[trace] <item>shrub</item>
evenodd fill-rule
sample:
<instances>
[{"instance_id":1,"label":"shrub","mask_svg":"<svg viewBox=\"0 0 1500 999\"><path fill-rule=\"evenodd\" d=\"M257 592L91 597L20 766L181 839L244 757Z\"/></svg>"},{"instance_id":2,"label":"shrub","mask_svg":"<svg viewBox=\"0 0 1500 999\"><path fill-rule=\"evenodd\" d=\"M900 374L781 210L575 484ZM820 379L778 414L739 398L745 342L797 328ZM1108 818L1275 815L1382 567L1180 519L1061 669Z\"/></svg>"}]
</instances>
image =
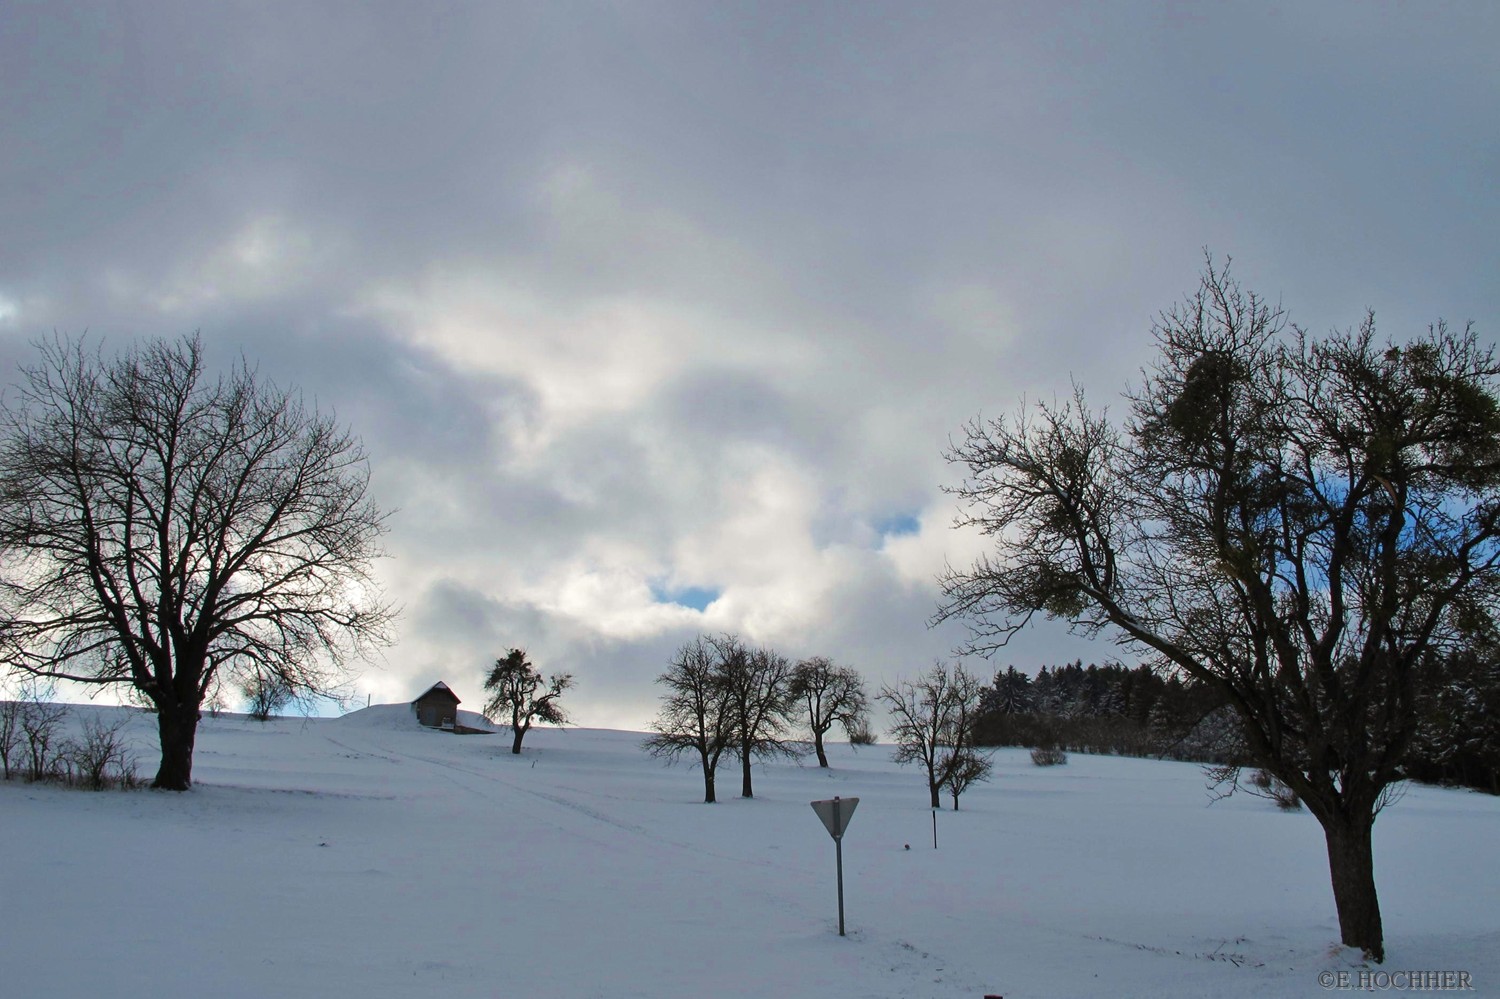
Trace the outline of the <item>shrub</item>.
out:
<instances>
[{"instance_id":1,"label":"shrub","mask_svg":"<svg viewBox=\"0 0 1500 999\"><path fill-rule=\"evenodd\" d=\"M1031 759L1036 766L1048 766L1065 765L1067 761L1067 755L1063 750L1054 746L1041 746L1031 749Z\"/></svg>"},{"instance_id":2,"label":"shrub","mask_svg":"<svg viewBox=\"0 0 1500 999\"><path fill-rule=\"evenodd\" d=\"M1298 794L1278 778L1265 769L1253 770L1247 780L1252 794L1270 799L1281 809L1287 811L1299 810L1302 806ZM1224 771L1229 774L1231 782L1236 768L1228 767Z\"/></svg>"},{"instance_id":3,"label":"shrub","mask_svg":"<svg viewBox=\"0 0 1500 999\"><path fill-rule=\"evenodd\" d=\"M1279 808L1285 811L1293 811L1302 809L1302 804L1296 791L1278 780L1273 780L1272 786L1269 790L1269 795Z\"/></svg>"},{"instance_id":4,"label":"shrub","mask_svg":"<svg viewBox=\"0 0 1500 999\"><path fill-rule=\"evenodd\" d=\"M93 790L103 790L114 781L124 787L134 786L135 780L135 764L121 736L126 721L123 717L107 723L95 715L83 720L81 737L65 742L59 755L69 768L71 781Z\"/></svg>"},{"instance_id":5,"label":"shrub","mask_svg":"<svg viewBox=\"0 0 1500 999\"><path fill-rule=\"evenodd\" d=\"M53 777L58 761L55 755L54 744L60 725L68 712L65 706L43 700L39 693L30 692L22 703L19 720L28 767L27 780L37 781Z\"/></svg>"}]
</instances>

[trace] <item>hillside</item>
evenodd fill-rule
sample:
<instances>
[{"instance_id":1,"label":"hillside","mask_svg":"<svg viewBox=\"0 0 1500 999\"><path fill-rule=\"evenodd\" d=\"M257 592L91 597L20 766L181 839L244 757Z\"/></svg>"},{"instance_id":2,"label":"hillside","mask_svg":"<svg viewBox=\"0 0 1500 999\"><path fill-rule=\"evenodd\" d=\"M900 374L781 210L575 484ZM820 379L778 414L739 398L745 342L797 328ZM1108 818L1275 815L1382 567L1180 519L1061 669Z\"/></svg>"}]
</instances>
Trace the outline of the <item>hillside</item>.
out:
<instances>
[{"instance_id":1,"label":"hillside","mask_svg":"<svg viewBox=\"0 0 1500 999\"><path fill-rule=\"evenodd\" d=\"M1019 749L998 753L995 779L938 816L939 850L919 775L889 763L889 747L833 747L834 770L780 763L757 768L757 798L702 805L700 776L686 767L664 768L641 753L636 732L535 729L516 758L502 736L459 737L418 728L405 706L379 706L336 719L204 719L191 793L76 792L11 780L0 787L0 960L7 996L409 997L414 996L702 997L1145 996L1316 996L1321 970L1358 970L1358 957L1340 949L1320 830L1313 819L1246 796L1210 804L1199 768L1188 764L1074 755L1067 767L1038 770ZM1416 786L1376 824L1377 869L1390 953L1385 969L1469 970L1480 994L1500 983L1499 798ZM833 846L807 802L836 795L861 798L844 847L849 937L837 937ZM154 765L151 718L132 717L143 773ZM732 796L739 780L726 770L720 792Z\"/></svg>"}]
</instances>

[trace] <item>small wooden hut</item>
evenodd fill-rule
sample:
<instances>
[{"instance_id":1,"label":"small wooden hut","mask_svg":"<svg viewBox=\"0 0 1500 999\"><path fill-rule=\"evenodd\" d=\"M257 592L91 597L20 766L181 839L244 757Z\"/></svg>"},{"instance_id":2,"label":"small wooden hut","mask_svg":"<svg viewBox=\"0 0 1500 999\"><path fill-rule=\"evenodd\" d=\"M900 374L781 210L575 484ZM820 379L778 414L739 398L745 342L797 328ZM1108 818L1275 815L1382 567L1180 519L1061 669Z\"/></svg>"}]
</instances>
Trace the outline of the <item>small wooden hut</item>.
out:
<instances>
[{"instance_id":1,"label":"small wooden hut","mask_svg":"<svg viewBox=\"0 0 1500 999\"><path fill-rule=\"evenodd\" d=\"M453 729L457 723L457 706L461 701L444 682L439 681L411 703L421 726Z\"/></svg>"}]
</instances>

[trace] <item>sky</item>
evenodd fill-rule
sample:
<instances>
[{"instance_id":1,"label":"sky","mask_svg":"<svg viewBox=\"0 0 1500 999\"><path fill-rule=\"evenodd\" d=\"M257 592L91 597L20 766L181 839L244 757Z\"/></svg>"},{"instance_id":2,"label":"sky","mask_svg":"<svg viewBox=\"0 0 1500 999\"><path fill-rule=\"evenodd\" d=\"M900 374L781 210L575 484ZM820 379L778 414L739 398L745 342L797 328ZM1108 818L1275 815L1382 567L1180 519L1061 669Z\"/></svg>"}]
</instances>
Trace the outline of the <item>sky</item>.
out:
<instances>
[{"instance_id":1,"label":"sky","mask_svg":"<svg viewBox=\"0 0 1500 999\"><path fill-rule=\"evenodd\" d=\"M874 689L949 658L964 630L930 626L944 560L967 565L984 542L952 528L957 473L942 453L967 422L1085 388L1096 405L1114 404L1152 357L1151 321L1194 290L1208 252L1315 334L1356 326L1370 308L1385 336L1406 340L1442 317L1493 342L1500 327L1500 68L1500 5L1485 3L787 3L40 2L0 0L0 384L54 331L118 345L200 331L211 360L226 367L241 355L345 421L368 448L374 495L392 514L380 579L402 611L393 644L350 681L355 699L406 701L440 678L476 708L486 667L514 645L544 670L576 674L567 702L578 725L645 728L657 708L654 678L687 639L718 632L860 668ZM1050 622L1031 627L977 672L1129 655Z\"/></svg>"}]
</instances>

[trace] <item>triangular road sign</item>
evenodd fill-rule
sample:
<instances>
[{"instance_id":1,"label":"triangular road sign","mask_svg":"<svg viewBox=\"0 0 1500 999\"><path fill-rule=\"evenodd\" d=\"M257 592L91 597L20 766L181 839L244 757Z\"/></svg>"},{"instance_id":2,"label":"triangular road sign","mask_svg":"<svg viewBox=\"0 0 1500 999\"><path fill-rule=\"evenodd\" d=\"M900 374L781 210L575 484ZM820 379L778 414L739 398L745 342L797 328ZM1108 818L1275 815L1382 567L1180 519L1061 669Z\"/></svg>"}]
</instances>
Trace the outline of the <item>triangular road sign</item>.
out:
<instances>
[{"instance_id":1,"label":"triangular road sign","mask_svg":"<svg viewBox=\"0 0 1500 999\"><path fill-rule=\"evenodd\" d=\"M816 801L810 802L811 806L818 815L834 840L840 840L860 799L855 797Z\"/></svg>"}]
</instances>

